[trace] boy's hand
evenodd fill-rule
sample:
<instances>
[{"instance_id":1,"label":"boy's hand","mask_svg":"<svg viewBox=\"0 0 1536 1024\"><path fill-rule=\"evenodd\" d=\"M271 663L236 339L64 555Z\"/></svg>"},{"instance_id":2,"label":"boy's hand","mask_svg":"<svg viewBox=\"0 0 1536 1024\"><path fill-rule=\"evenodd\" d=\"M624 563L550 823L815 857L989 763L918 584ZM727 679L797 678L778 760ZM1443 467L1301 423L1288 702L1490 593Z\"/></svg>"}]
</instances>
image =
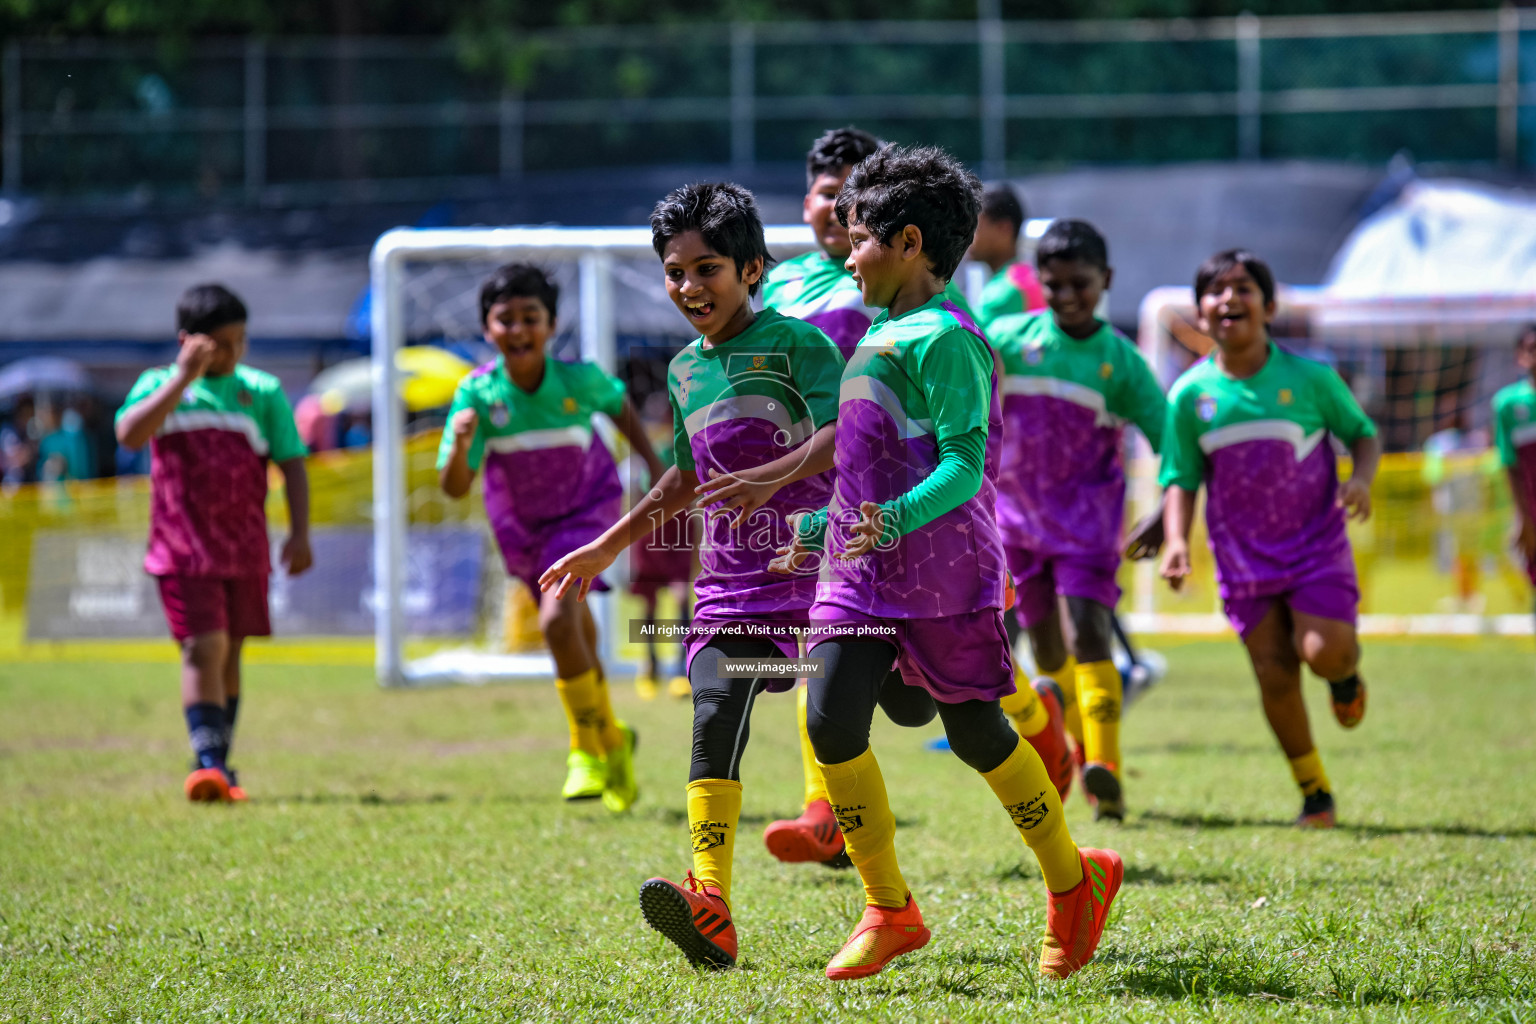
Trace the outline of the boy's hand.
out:
<instances>
[{"instance_id":1,"label":"boy's hand","mask_svg":"<svg viewBox=\"0 0 1536 1024\"><path fill-rule=\"evenodd\" d=\"M474 408L465 408L454 414L450 422L456 446L467 447L473 438L477 427L478 416Z\"/></svg>"},{"instance_id":2,"label":"boy's hand","mask_svg":"<svg viewBox=\"0 0 1536 1024\"><path fill-rule=\"evenodd\" d=\"M1124 551L1127 558L1134 561L1146 560L1157 557L1165 541L1163 513L1161 508L1137 522L1126 537Z\"/></svg>"},{"instance_id":3,"label":"boy's hand","mask_svg":"<svg viewBox=\"0 0 1536 1024\"><path fill-rule=\"evenodd\" d=\"M1515 524L1511 534L1511 543L1520 553L1528 563L1536 562L1536 528L1521 516Z\"/></svg>"},{"instance_id":4,"label":"boy's hand","mask_svg":"<svg viewBox=\"0 0 1536 1024\"><path fill-rule=\"evenodd\" d=\"M734 529L739 528L750 514L771 499L778 489L778 484L754 482L736 474L719 474L710 467L707 479L698 485L695 492L700 495L699 504L707 505L718 502L723 505L718 511L723 514L733 508L739 510L729 525Z\"/></svg>"},{"instance_id":5,"label":"boy's hand","mask_svg":"<svg viewBox=\"0 0 1536 1024\"><path fill-rule=\"evenodd\" d=\"M874 550L879 542L883 534L888 512L875 503L867 501L860 504L860 519L850 529L852 536L839 558L850 559L860 557Z\"/></svg>"},{"instance_id":6,"label":"boy's hand","mask_svg":"<svg viewBox=\"0 0 1536 1024\"><path fill-rule=\"evenodd\" d=\"M1338 507L1346 509L1348 519L1364 522L1369 519L1372 509L1371 497L1368 484L1352 478L1340 486L1336 502Z\"/></svg>"},{"instance_id":7,"label":"boy's hand","mask_svg":"<svg viewBox=\"0 0 1536 1024\"><path fill-rule=\"evenodd\" d=\"M539 582L541 591L547 593L554 587L556 598L564 598L573 585L579 585L578 600L585 600L592 581L613 563L615 555L609 552L596 540L559 559L541 575Z\"/></svg>"},{"instance_id":8,"label":"boy's hand","mask_svg":"<svg viewBox=\"0 0 1536 1024\"><path fill-rule=\"evenodd\" d=\"M203 376L217 353L217 342L211 337L205 334L190 334L182 344L176 358L176 364L183 378L190 383Z\"/></svg>"},{"instance_id":9,"label":"boy's hand","mask_svg":"<svg viewBox=\"0 0 1536 1024\"><path fill-rule=\"evenodd\" d=\"M307 535L291 535L285 543L280 554L280 562L290 576L299 576L313 566L312 550Z\"/></svg>"},{"instance_id":10,"label":"boy's hand","mask_svg":"<svg viewBox=\"0 0 1536 1024\"><path fill-rule=\"evenodd\" d=\"M805 560L818 553L805 547L799 536L800 523L810 514L801 512L788 515L785 520L793 532L793 539L788 546L776 549L777 557L770 561L767 567L769 571L777 574L790 575L802 573Z\"/></svg>"},{"instance_id":11,"label":"boy's hand","mask_svg":"<svg viewBox=\"0 0 1536 1024\"><path fill-rule=\"evenodd\" d=\"M1180 540L1168 540L1163 552L1160 568L1160 573L1174 591L1180 590L1186 577L1191 573L1190 557L1187 542Z\"/></svg>"}]
</instances>

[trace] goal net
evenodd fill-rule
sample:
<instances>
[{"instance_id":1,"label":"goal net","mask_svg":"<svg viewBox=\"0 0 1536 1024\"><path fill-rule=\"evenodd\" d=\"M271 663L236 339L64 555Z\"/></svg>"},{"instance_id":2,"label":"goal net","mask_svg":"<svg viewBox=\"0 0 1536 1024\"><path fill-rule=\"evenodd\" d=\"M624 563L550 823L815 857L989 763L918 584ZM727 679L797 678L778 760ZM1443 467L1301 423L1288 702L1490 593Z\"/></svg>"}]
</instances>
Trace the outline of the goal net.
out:
<instances>
[{"instance_id":1,"label":"goal net","mask_svg":"<svg viewBox=\"0 0 1536 1024\"><path fill-rule=\"evenodd\" d=\"M1518 378L1513 345L1526 326L1536 321L1536 294L1401 299L1340 298L1321 288L1281 287L1273 335L1279 345L1337 368L1378 427L1386 452L1373 493L1374 514L1369 522L1349 526L1362 589L1362 631L1380 633L1529 633L1531 628L1529 585L1506 545L1511 499L1492 444L1491 403L1495 391ZM1167 590L1150 562L1125 569L1130 623L1135 630L1215 632L1226 628L1216 595L1212 561L1201 537L1194 545L1196 575L1178 595ZM1151 291L1142 303L1139 343L1165 388L1213 346L1199 329L1189 287L1167 287ZM1158 496L1153 459L1136 459L1133 499L1137 512L1151 508Z\"/></svg>"},{"instance_id":2,"label":"goal net","mask_svg":"<svg viewBox=\"0 0 1536 1024\"><path fill-rule=\"evenodd\" d=\"M513 261L533 262L549 273L560 289L557 331L549 350L558 358L592 360L625 381L636 409L651 414L655 445L671 444L670 409L665 406L666 367L671 357L694 336L665 293L649 230L644 228L520 228L396 230L382 236L372 252L370 309L374 363L374 598L377 673L383 685L406 686L551 676L554 670L538 634L535 599L520 583L508 580L485 519L480 483L462 500L450 500L438 489L435 465L437 445L444 423L442 411L410 414L392 396L399 392L394 352L411 343L446 345L476 364L496 356L482 338L478 300L479 286L498 265ZM621 673L641 655L629 641L628 622L640 613L639 600L629 594L630 569L627 556L604 574L611 590L589 594L605 665ZM643 484L643 471L605 417L598 416L593 426L618 461L627 504ZM778 259L800 254L815 244L809 230L800 226L768 227L769 248ZM660 617L678 617L674 597L662 592ZM658 652L670 661L676 645Z\"/></svg>"}]
</instances>

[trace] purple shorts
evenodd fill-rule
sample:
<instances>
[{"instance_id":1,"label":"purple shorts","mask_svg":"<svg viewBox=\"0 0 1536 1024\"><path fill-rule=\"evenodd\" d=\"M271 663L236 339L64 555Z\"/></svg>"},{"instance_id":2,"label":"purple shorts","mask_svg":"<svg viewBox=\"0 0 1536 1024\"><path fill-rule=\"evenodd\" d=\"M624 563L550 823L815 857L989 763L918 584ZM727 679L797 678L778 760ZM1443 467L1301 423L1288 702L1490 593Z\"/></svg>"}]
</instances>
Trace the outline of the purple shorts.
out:
<instances>
[{"instance_id":1,"label":"purple shorts","mask_svg":"<svg viewBox=\"0 0 1536 1024\"><path fill-rule=\"evenodd\" d=\"M884 640L897 650L896 666L907 685L922 687L937 701L944 703L996 700L1015 692L1013 666L1001 610L991 609L943 617L915 619L876 619L818 602L813 611L813 632L808 642L811 647L837 638Z\"/></svg>"},{"instance_id":2,"label":"purple shorts","mask_svg":"<svg viewBox=\"0 0 1536 1024\"><path fill-rule=\"evenodd\" d=\"M560 524L525 548L502 552L508 574L523 581L538 603L541 595L539 580L543 573L559 559L601 536L603 530L591 524L578 524L570 529ZM591 581L590 591L607 592L611 587L600 577Z\"/></svg>"},{"instance_id":3,"label":"purple shorts","mask_svg":"<svg viewBox=\"0 0 1536 1024\"><path fill-rule=\"evenodd\" d=\"M1120 559L1118 551L1096 556L1071 556L1050 558L1022 548L1007 547L1006 554L1009 569L1013 577L1016 591L1015 613L1025 628L1033 627L1047 620L1055 608L1058 595L1088 599L1113 609L1122 594L1116 580Z\"/></svg>"},{"instance_id":4,"label":"purple shorts","mask_svg":"<svg viewBox=\"0 0 1536 1024\"><path fill-rule=\"evenodd\" d=\"M1279 594L1223 600L1225 613L1239 636L1246 640L1250 633L1257 627L1276 601L1283 601L1291 610L1305 614L1352 623L1357 621L1359 597L1358 586L1352 578L1335 578L1303 582L1292 589Z\"/></svg>"},{"instance_id":5,"label":"purple shorts","mask_svg":"<svg viewBox=\"0 0 1536 1024\"><path fill-rule=\"evenodd\" d=\"M808 620L806 610L734 614L727 618L718 618L705 614L693 617L686 645L685 664L689 670L696 654L715 639L765 641L772 642L786 659L799 658L799 634L807 628ZM796 679L774 677L767 686L768 692L782 692L793 688Z\"/></svg>"}]
</instances>

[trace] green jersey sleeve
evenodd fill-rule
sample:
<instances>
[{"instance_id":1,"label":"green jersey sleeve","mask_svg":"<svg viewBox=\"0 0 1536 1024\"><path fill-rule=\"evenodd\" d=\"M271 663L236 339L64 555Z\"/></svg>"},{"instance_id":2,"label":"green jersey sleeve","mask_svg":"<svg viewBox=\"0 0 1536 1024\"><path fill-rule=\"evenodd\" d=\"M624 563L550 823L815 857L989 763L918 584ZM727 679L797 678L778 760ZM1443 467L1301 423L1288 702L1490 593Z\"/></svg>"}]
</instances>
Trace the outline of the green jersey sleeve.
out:
<instances>
[{"instance_id":1,"label":"green jersey sleeve","mask_svg":"<svg viewBox=\"0 0 1536 1024\"><path fill-rule=\"evenodd\" d=\"M956 327L932 339L918 356L918 382L923 391L936 440L940 442L979 429L986 433L991 400L991 382L994 363L990 347L968 331Z\"/></svg>"},{"instance_id":2,"label":"green jersey sleeve","mask_svg":"<svg viewBox=\"0 0 1536 1024\"><path fill-rule=\"evenodd\" d=\"M142 373L130 390L122 405L115 414L114 422L120 422L131 408L149 397L170 377L165 368L155 368Z\"/></svg>"},{"instance_id":3,"label":"green jersey sleeve","mask_svg":"<svg viewBox=\"0 0 1536 1024\"><path fill-rule=\"evenodd\" d=\"M595 363L583 362L573 366L578 372L572 376L579 389L578 399L590 407L615 419L622 411L627 391L623 382L608 373Z\"/></svg>"},{"instance_id":4,"label":"green jersey sleeve","mask_svg":"<svg viewBox=\"0 0 1536 1024\"><path fill-rule=\"evenodd\" d=\"M449 463L454 446L453 419L462 409L474 409L478 415L474 434L467 455L467 465L472 472L477 472L482 465L486 431L486 411L480 408L466 380L459 385L448 413L448 421L444 428L437 459L437 467L440 471Z\"/></svg>"},{"instance_id":5,"label":"green jersey sleeve","mask_svg":"<svg viewBox=\"0 0 1536 1024\"><path fill-rule=\"evenodd\" d=\"M1513 403L1500 397L1496 401L1493 415L1495 444L1502 465L1506 468L1513 469L1518 465L1518 455L1514 444L1509 420Z\"/></svg>"},{"instance_id":6,"label":"green jersey sleeve","mask_svg":"<svg viewBox=\"0 0 1536 1024\"><path fill-rule=\"evenodd\" d=\"M991 279L982 291L979 302L978 321L990 332L991 325L1000 317L1025 312L1023 298L1018 289L1009 281L1005 272Z\"/></svg>"},{"instance_id":7,"label":"green jersey sleeve","mask_svg":"<svg viewBox=\"0 0 1536 1024\"><path fill-rule=\"evenodd\" d=\"M307 456L309 452L299 435L292 407L281 388L274 386L263 395L261 429L267 440L270 460L278 463Z\"/></svg>"},{"instance_id":8,"label":"green jersey sleeve","mask_svg":"<svg viewBox=\"0 0 1536 1024\"><path fill-rule=\"evenodd\" d=\"M1200 447L1192 393L1187 391L1166 403L1165 422L1161 439L1161 464L1159 480L1161 487L1177 486L1189 492L1196 492L1204 479L1205 459Z\"/></svg>"},{"instance_id":9,"label":"green jersey sleeve","mask_svg":"<svg viewBox=\"0 0 1536 1024\"><path fill-rule=\"evenodd\" d=\"M669 386L669 402L671 406L673 418L673 451L674 463L681 472L697 472L687 431L685 418L678 403L675 390Z\"/></svg>"},{"instance_id":10,"label":"green jersey sleeve","mask_svg":"<svg viewBox=\"0 0 1536 1024\"><path fill-rule=\"evenodd\" d=\"M790 359L793 384L805 401L815 430L837 420L840 386L845 364L840 351L830 338L817 331L813 337L791 349Z\"/></svg>"},{"instance_id":11,"label":"green jersey sleeve","mask_svg":"<svg viewBox=\"0 0 1536 1024\"><path fill-rule=\"evenodd\" d=\"M1123 341L1119 346L1120 372L1116 374L1118 385L1110 398L1111 406L1109 411L1136 425L1145 436L1154 452L1160 452L1167 418L1168 402L1150 367L1140 353Z\"/></svg>"},{"instance_id":12,"label":"green jersey sleeve","mask_svg":"<svg viewBox=\"0 0 1536 1024\"><path fill-rule=\"evenodd\" d=\"M1352 444L1361 439L1375 436L1377 432L1375 425L1365 413L1340 375L1330 368L1324 367L1322 373L1318 374L1320 392L1319 401L1327 429L1347 445Z\"/></svg>"}]
</instances>

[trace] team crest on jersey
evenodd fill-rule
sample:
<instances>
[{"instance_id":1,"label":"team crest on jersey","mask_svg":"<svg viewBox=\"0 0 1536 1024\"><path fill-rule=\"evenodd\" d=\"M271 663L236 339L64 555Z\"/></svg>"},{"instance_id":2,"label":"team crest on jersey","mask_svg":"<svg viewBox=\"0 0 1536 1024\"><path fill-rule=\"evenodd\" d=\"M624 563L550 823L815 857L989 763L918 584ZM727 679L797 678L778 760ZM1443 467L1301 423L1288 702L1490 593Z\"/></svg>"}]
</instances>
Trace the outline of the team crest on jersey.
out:
<instances>
[{"instance_id":1,"label":"team crest on jersey","mask_svg":"<svg viewBox=\"0 0 1536 1024\"><path fill-rule=\"evenodd\" d=\"M506 404L497 400L491 407L489 413L489 420L494 427L503 428L509 424L510 420L510 413Z\"/></svg>"},{"instance_id":2,"label":"team crest on jersey","mask_svg":"<svg viewBox=\"0 0 1536 1024\"><path fill-rule=\"evenodd\" d=\"M1030 365L1038 365L1041 361L1043 357L1043 349L1038 345L1028 347L1024 350L1023 355L1025 362Z\"/></svg>"},{"instance_id":3,"label":"team crest on jersey","mask_svg":"<svg viewBox=\"0 0 1536 1024\"><path fill-rule=\"evenodd\" d=\"M1103 362L1099 369L1099 374L1102 379L1108 380L1113 375L1113 368L1112 364L1108 362Z\"/></svg>"},{"instance_id":4,"label":"team crest on jersey","mask_svg":"<svg viewBox=\"0 0 1536 1024\"><path fill-rule=\"evenodd\" d=\"M563 399L563 408L566 413L573 414L577 411L577 401L572 397L568 396Z\"/></svg>"},{"instance_id":5,"label":"team crest on jersey","mask_svg":"<svg viewBox=\"0 0 1536 1024\"><path fill-rule=\"evenodd\" d=\"M752 361L752 365L754 369L762 369L766 363L766 356L762 355L754 355Z\"/></svg>"},{"instance_id":6,"label":"team crest on jersey","mask_svg":"<svg viewBox=\"0 0 1536 1024\"><path fill-rule=\"evenodd\" d=\"M238 392L236 398L238 404L244 407L249 407L253 405L254 397L250 391L242 388Z\"/></svg>"},{"instance_id":7,"label":"team crest on jersey","mask_svg":"<svg viewBox=\"0 0 1536 1024\"><path fill-rule=\"evenodd\" d=\"M1529 419L1530 412L1527 406L1519 405L1514 408L1515 417L1519 420L1524 421Z\"/></svg>"},{"instance_id":8,"label":"team crest on jersey","mask_svg":"<svg viewBox=\"0 0 1536 1024\"><path fill-rule=\"evenodd\" d=\"M1293 393L1291 389L1287 388L1280 388L1278 394L1278 401L1280 405L1287 406L1293 404Z\"/></svg>"},{"instance_id":9,"label":"team crest on jersey","mask_svg":"<svg viewBox=\"0 0 1536 1024\"><path fill-rule=\"evenodd\" d=\"M1208 423L1213 420L1217 409L1216 399L1208 395L1202 395L1196 402L1196 413L1200 420Z\"/></svg>"}]
</instances>

